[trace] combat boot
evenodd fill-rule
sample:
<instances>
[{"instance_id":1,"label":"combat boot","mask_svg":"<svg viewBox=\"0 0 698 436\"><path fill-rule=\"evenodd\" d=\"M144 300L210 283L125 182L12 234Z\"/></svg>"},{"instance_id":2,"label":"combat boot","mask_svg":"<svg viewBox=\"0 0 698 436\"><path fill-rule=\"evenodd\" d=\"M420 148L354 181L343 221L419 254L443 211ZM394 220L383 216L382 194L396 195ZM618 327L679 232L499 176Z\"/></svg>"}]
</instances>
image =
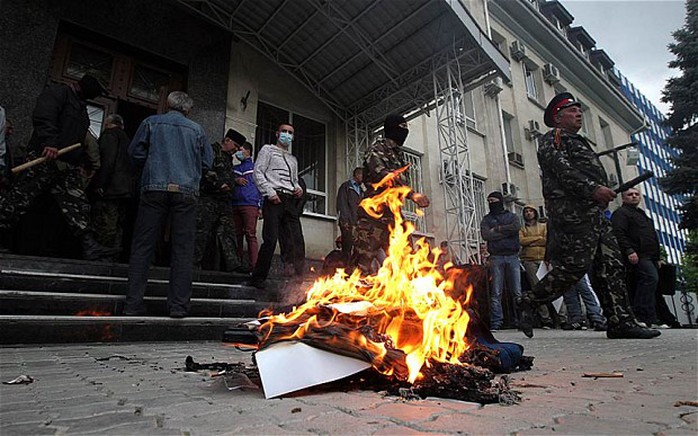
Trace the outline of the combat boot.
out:
<instances>
[{"instance_id":1,"label":"combat boot","mask_svg":"<svg viewBox=\"0 0 698 436\"><path fill-rule=\"evenodd\" d=\"M532 338L534 336L533 329L533 306L531 300L528 296L524 295L520 297L517 297L515 301L517 308L519 312L519 328L528 338Z\"/></svg>"},{"instance_id":2,"label":"combat boot","mask_svg":"<svg viewBox=\"0 0 698 436\"><path fill-rule=\"evenodd\" d=\"M102 245L95 239L92 233L86 232L79 236L83 251L83 257L85 260L98 261L111 261L119 251L117 248L109 248Z\"/></svg>"},{"instance_id":3,"label":"combat boot","mask_svg":"<svg viewBox=\"0 0 698 436\"><path fill-rule=\"evenodd\" d=\"M609 323L606 334L608 339L650 339L661 335L660 331L639 326L633 321L629 321L616 325L612 325Z\"/></svg>"}]
</instances>

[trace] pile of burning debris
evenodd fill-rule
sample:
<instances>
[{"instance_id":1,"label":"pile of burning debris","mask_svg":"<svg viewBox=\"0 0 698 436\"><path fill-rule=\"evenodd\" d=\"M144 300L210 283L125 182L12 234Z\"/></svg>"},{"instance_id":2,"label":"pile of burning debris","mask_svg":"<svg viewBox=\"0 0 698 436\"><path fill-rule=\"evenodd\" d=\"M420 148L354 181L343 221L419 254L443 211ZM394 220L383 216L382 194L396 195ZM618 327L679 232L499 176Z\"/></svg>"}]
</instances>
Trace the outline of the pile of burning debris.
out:
<instances>
[{"instance_id":1,"label":"pile of burning debris","mask_svg":"<svg viewBox=\"0 0 698 436\"><path fill-rule=\"evenodd\" d=\"M390 230L389 253L376 275L362 276L358 270L349 275L340 269L333 276L319 278L307 292L304 302L287 313L262 313L254 329L258 341L255 359L266 397L275 397L341 379L342 386L381 390L408 397L434 396L485 403L517 401L518 396L509 388L506 376L497 381L493 372L503 370L498 349L489 345L497 342L468 308L473 288L455 289L459 274L466 273L462 269L437 266L441 249L431 249L424 238L410 244L414 226L402 218L401 207L411 189L392 185L393 174L382 181L384 190L379 196L363 200L361 206L372 216L379 217L387 207L395 218ZM516 365L521 369L531 368L532 358L523 357ZM196 363L191 360L191 369L195 369Z\"/></svg>"}]
</instances>

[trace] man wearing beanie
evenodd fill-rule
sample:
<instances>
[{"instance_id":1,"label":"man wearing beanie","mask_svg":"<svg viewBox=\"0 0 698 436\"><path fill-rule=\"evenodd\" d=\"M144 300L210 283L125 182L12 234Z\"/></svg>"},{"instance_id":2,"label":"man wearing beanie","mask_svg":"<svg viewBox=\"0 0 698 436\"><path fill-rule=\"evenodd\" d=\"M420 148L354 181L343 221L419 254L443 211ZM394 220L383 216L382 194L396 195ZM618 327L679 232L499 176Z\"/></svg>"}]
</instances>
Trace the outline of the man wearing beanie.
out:
<instances>
[{"instance_id":1,"label":"man wearing beanie","mask_svg":"<svg viewBox=\"0 0 698 436\"><path fill-rule=\"evenodd\" d=\"M232 156L246 141L246 137L233 129L229 129L226 133L221 144L217 142L211 145L213 156L213 167L202 175L200 186L200 196L197 214L197 222L196 239L193 260L194 267L200 268L209 242L219 240L225 265L225 270L230 272L238 268L240 264L237 255L237 245L233 222L232 195L232 190L234 186L234 177Z\"/></svg>"},{"instance_id":2,"label":"man wearing beanie","mask_svg":"<svg viewBox=\"0 0 698 436\"><path fill-rule=\"evenodd\" d=\"M387 175L405 166L401 149L407 137L409 132L405 118L398 114L391 114L386 117L384 124L384 138L377 141L367 150L364 160L363 181L367 187L365 197L374 197L384 190L377 190L372 186L379 182ZM358 219L355 230L351 264L357 267L365 274L371 274L376 272L380 266L381 260L381 249L387 254L389 239L388 225L393 223L394 219L391 213L386 211L380 219L373 218L366 213L363 208L359 207L358 214ZM413 191L407 197L421 207L428 207L430 202L427 196L421 193ZM407 185L404 173L394 180L397 185Z\"/></svg>"},{"instance_id":3,"label":"man wearing beanie","mask_svg":"<svg viewBox=\"0 0 698 436\"><path fill-rule=\"evenodd\" d=\"M62 214L73 233L82 243L83 257L88 260L108 260L117 250L104 248L96 240L90 222L90 206L83 189L82 166L86 162L85 146L59 156L58 151L77 143L84 143L90 123L86 107L87 102L107 92L96 78L86 74L76 83L51 85L44 90L37 100L32 116L33 132L28 145L28 161L43 156L48 160L19 174L12 188L0 197L0 230L10 230L17 224L40 194L49 192L56 201Z\"/></svg>"},{"instance_id":4,"label":"man wearing beanie","mask_svg":"<svg viewBox=\"0 0 698 436\"><path fill-rule=\"evenodd\" d=\"M616 195L609 185L608 177L601 162L585 138L577 133L581 128L583 119L581 106L570 93L561 93L552 99L545 110L544 123L553 129L542 137L538 151L538 159L542 174L543 193L549 217L546 259L553 268L530 292L526 292L520 302L522 330L529 337L533 336L531 321L531 307L558 298L590 271L593 286L600 298L604 314L608 321L607 337L612 339L623 338L639 338L646 339L659 336L659 331L641 327L637 322L629 306L622 261L623 257L609 221L605 218L603 212Z\"/></svg>"},{"instance_id":5,"label":"man wearing beanie","mask_svg":"<svg viewBox=\"0 0 698 436\"><path fill-rule=\"evenodd\" d=\"M518 256L520 248L519 235L520 226L518 217L505 209L503 195L497 190L488 195L487 200L490 212L484 216L480 226L482 238L487 242L489 254L489 267L491 278L490 307L490 329L494 331L502 328L503 314L501 302L505 279L509 290L519 300L521 296L520 262Z\"/></svg>"}]
</instances>

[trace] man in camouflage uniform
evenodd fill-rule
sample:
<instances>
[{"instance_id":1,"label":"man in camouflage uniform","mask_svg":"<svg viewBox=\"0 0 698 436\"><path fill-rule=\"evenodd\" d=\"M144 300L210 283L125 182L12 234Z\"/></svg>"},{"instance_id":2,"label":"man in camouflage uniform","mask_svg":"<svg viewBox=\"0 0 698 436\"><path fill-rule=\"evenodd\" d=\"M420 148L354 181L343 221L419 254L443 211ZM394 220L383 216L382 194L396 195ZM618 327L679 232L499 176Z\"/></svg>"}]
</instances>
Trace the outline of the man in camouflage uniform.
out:
<instances>
[{"instance_id":1,"label":"man in camouflage uniform","mask_svg":"<svg viewBox=\"0 0 698 436\"><path fill-rule=\"evenodd\" d=\"M561 93L551 100L545 112L544 123L553 129L542 137L538 151L538 157L543 179L543 192L549 217L546 259L553 268L531 291L524 294L519 301L522 310L521 327L527 337L532 337L531 312L532 306L556 299L589 272L608 321L607 338L650 338L659 336L660 332L639 326L629 306L622 257L610 223L602 213L617 195L608 186L608 178L604 167L585 138L577 133L582 125L582 108L570 93Z\"/></svg>"},{"instance_id":2,"label":"man in camouflage uniform","mask_svg":"<svg viewBox=\"0 0 698 436\"><path fill-rule=\"evenodd\" d=\"M86 74L77 83L52 85L46 88L37 100L32 119L34 129L29 145L28 161L42 156L48 160L24 171L17 178L12 188L0 197L0 230L10 230L29 209L36 197L45 192L50 192L58 204L63 215L72 231L82 244L84 258L90 260L107 259L115 252L102 246L95 239L90 224L90 207L84 191L86 169L81 166L86 163L85 146L59 156L58 151L75 143L85 143L90 123L86 108L86 102L106 93L104 87L93 77ZM96 168L90 168L86 171L91 171Z\"/></svg>"},{"instance_id":3,"label":"man in camouflage uniform","mask_svg":"<svg viewBox=\"0 0 698 436\"><path fill-rule=\"evenodd\" d=\"M366 188L365 198L374 197L385 189L376 190L372 185L379 182L387 175L407 165L403 159L401 149L409 132L405 118L398 114L391 114L386 117L384 124L384 139L377 140L367 151L364 159L363 178ZM389 231L388 226L394 222L394 217L387 209L379 220L369 216L363 208L359 207L357 224L354 230L354 245L352 251L351 265L357 267L366 275L376 273L382 261L380 250L387 254L389 241ZM421 207L428 207L430 203L429 198L424 194L413 191L407 197ZM397 185L407 185L407 181L403 172L395 181Z\"/></svg>"},{"instance_id":4,"label":"man in camouflage uniform","mask_svg":"<svg viewBox=\"0 0 698 436\"><path fill-rule=\"evenodd\" d=\"M225 260L227 270L231 271L239 267L239 261L237 257L237 247L232 214L231 190L234 184L234 180L232 156L244 143L246 139L243 135L229 128L221 144L217 143L211 144L214 157L212 169L204 174L201 181L197 220L196 240L193 261L195 267L201 267L202 260L208 243L212 236L216 237L220 243Z\"/></svg>"}]
</instances>

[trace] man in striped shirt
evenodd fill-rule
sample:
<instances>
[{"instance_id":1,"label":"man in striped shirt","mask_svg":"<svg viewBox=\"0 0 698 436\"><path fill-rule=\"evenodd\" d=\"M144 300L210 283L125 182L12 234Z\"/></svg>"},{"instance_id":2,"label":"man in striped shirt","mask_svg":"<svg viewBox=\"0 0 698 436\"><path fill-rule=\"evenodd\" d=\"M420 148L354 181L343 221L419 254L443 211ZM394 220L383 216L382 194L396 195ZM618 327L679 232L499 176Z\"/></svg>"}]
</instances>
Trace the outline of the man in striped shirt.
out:
<instances>
[{"instance_id":1,"label":"man in striped shirt","mask_svg":"<svg viewBox=\"0 0 698 436\"><path fill-rule=\"evenodd\" d=\"M305 194L299 183L298 176L298 165L296 157L292 155L289 149L292 144L295 132L293 126L287 123L283 123L278 126L276 134L277 143L264 145L259 152L254 169L254 177L257 187L264 198L263 211L263 228L262 232L263 242L259 252L257 262L253 271L250 285L260 288L264 288L278 240L281 229L290 229L290 238L296 248L302 248L304 244L301 231L300 217L295 207L295 200ZM295 258L293 262L296 276L302 278L304 267L303 259L305 255L305 249L293 250Z\"/></svg>"}]
</instances>

